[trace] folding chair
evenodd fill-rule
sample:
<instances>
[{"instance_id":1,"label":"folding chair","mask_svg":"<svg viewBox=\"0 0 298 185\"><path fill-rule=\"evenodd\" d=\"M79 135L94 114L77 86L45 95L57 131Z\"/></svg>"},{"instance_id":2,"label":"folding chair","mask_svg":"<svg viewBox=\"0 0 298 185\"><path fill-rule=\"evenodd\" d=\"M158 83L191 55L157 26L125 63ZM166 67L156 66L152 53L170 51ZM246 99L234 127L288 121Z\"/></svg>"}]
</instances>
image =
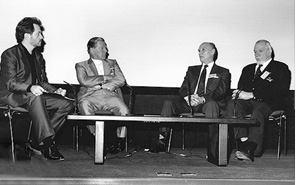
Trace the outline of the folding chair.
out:
<instances>
[{"instance_id":1,"label":"folding chair","mask_svg":"<svg viewBox=\"0 0 298 185\"><path fill-rule=\"evenodd\" d=\"M274 123L279 127L278 134L277 159L278 160L280 159L281 151L281 145L282 135L283 137L283 148L285 156L287 153L287 132L286 119L286 115L284 110L277 110L273 112L272 112L268 119L269 119L269 123L275 122ZM251 116L252 115L248 115L244 117L246 118L250 118Z\"/></svg>"},{"instance_id":2,"label":"folding chair","mask_svg":"<svg viewBox=\"0 0 298 185\"><path fill-rule=\"evenodd\" d=\"M15 115L24 115L28 116L28 112L25 108L19 107L12 107L8 105L0 105L0 109L5 117L8 117L9 126L10 132L11 150L13 163L15 163L15 156L16 158L15 151L15 143L13 133L13 119ZM32 125L32 121L30 121L28 134L27 139L28 142L30 142L30 137Z\"/></svg>"}]
</instances>

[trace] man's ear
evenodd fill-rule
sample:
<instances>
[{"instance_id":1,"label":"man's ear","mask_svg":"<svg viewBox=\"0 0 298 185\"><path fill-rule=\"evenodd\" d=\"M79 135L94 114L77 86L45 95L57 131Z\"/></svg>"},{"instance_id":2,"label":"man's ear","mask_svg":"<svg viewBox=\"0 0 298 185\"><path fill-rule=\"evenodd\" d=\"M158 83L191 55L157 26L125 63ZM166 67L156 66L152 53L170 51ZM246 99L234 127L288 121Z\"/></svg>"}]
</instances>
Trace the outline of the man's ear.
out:
<instances>
[{"instance_id":1,"label":"man's ear","mask_svg":"<svg viewBox=\"0 0 298 185\"><path fill-rule=\"evenodd\" d=\"M30 39L31 35L32 34L26 33L24 35L24 39L28 39L26 40Z\"/></svg>"}]
</instances>

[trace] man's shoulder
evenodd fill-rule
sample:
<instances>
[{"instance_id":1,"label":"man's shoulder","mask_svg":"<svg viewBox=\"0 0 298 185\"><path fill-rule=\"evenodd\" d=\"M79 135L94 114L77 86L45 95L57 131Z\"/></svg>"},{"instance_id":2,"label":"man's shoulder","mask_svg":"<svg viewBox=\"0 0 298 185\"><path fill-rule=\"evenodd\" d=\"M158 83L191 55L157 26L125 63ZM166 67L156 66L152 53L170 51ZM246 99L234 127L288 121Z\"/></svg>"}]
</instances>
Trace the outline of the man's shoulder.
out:
<instances>
[{"instance_id":1,"label":"man's shoulder","mask_svg":"<svg viewBox=\"0 0 298 185\"><path fill-rule=\"evenodd\" d=\"M2 55L8 53L16 53L19 48L19 45L15 45L11 47L6 49L6 50L3 51Z\"/></svg>"},{"instance_id":2,"label":"man's shoulder","mask_svg":"<svg viewBox=\"0 0 298 185\"><path fill-rule=\"evenodd\" d=\"M288 65L286 63L274 60L273 59L270 63L275 66L281 67L285 67L288 68Z\"/></svg>"},{"instance_id":3,"label":"man's shoulder","mask_svg":"<svg viewBox=\"0 0 298 185\"><path fill-rule=\"evenodd\" d=\"M76 65L84 65L88 64L89 60L83 60L85 61L77 62Z\"/></svg>"},{"instance_id":4,"label":"man's shoulder","mask_svg":"<svg viewBox=\"0 0 298 185\"><path fill-rule=\"evenodd\" d=\"M214 67L218 67L216 68L222 71L229 71L229 69L216 64L214 64Z\"/></svg>"},{"instance_id":5,"label":"man's shoulder","mask_svg":"<svg viewBox=\"0 0 298 185\"><path fill-rule=\"evenodd\" d=\"M202 65L191 65L193 66L188 66L188 69L197 69L202 67Z\"/></svg>"},{"instance_id":6,"label":"man's shoulder","mask_svg":"<svg viewBox=\"0 0 298 185\"><path fill-rule=\"evenodd\" d=\"M114 59L106 59L105 61L111 65L113 65L118 62Z\"/></svg>"},{"instance_id":7,"label":"man's shoulder","mask_svg":"<svg viewBox=\"0 0 298 185\"><path fill-rule=\"evenodd\" d=\"M243 68L246 69L252 68L255 69L255 66L258 64L254 63L252 63L247 65Z\"/></svg>"}]
</instances>

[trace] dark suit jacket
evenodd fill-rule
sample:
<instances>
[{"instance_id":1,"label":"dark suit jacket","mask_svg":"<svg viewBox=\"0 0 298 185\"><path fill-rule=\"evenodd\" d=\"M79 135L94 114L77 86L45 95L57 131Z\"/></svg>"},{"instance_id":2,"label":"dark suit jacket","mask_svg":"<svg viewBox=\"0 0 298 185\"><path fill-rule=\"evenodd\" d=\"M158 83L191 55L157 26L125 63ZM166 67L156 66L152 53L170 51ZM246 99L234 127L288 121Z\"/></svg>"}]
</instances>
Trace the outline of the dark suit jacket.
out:
<instances>
[{"instance_id":1,"label":"dark suit jacket","mask_svg":"<svg viewBox=\"0 0 298 185\"><path fill-rule=\"evenodd\" d=\"M1 64L0 87L0 104L8 104L15 107L25 104L25 98L27 94L27 90L28 86L32 84L32 75L31 71L30 64L26 57L26 49L23 45L19 44L4 51L1 56ZM35 59L36 65L36 73L38 82L43 88L49 92L53 92L57 89L49 84L47 78L45 70L45 62L41 53L40 53L37 48L33 50L32 54L36 60Z\"/></svg>"},{"instance_id":2,"label":"dark suit jacket","mask_svg":"<svg viewBox=\"0 0 298 185\"><path fill-rule=\"evenodd\" d=\"M205 97L206 102L212 100L216 101L219 105L221 107L225 106L225 98L228 94L230 90L231 76L231 75L228 69L222 67L215 64L214 64L207 81L206 92L203 96ZM190 94L194 94L195 89L198 82L198 80L202 65L198 65L200 66L189 66L185 77L179 92L181 97L183 98L188 95L188 83L190 87Z\"/></svg>"},{"instance_id":3,"label":"dark suit jacket","mask_svg":"<svg viewBox=\"0 0 298 185\"><path fill-rule=\"evenodd\" d=\"M120 88L125 85L126 81L124 76L116 60L111 59L107 59L103 62L104 74L99 76L95 65L91 58L89 60L77 63L76 64L75 66L76 70L77 78L81 86L78 95L78 100L81 100L82 98L91 94L98 89L93 87L95 87L99 84L104 84L110 87L111 90L115 91L119 94L121 98L123 98L122 93ZM104 76L105 75L110 75L113 73L114 76L112 80L106 81L104 80Z\"/></svg>"},{"instance_id":4,"label":"dark suit jacket","mask_svg":"<svg viewBox=\"0 0 298 185\"><path fill-rule=\"evenodd\" d=\"M243 68L242 73L240 79L238 83L238 88L248 92L252 92L256 98L256 100L261 101L267 103L272 110L275 110L281 108L285 108L285 103L284 99L287 94L289 90L291 78L291 73L287 65L281 62L272 60L271 61L262 72L260 76L254 79L255 70L257 63L250 64Z\"/></svg>"}]
</instances>

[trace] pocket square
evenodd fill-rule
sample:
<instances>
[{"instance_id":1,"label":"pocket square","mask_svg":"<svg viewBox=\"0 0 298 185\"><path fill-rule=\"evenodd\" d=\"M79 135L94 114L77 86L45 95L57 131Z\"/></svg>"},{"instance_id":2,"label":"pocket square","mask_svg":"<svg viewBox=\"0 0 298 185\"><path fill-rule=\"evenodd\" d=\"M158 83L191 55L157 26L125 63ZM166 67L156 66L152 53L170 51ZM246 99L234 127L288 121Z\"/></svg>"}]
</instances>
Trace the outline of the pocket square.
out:
<instances>
[{"instance_id":1,"label":"pocket square","mask_svg":"<svg viewBox=\"0 0 298 185\"><path fill-rule=\"evenodd\" d=\"M217 74L209 74L209 77L207 78L219 78Z\"/></svg>"}]
</instances>

